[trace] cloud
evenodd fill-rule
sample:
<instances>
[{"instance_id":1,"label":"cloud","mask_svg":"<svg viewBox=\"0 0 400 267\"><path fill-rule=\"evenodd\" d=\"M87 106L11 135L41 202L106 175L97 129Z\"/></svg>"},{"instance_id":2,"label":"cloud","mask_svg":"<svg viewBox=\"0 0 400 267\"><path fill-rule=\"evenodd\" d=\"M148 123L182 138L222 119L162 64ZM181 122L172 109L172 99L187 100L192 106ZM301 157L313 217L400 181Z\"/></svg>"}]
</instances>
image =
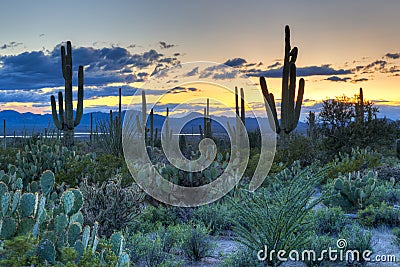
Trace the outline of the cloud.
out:
<instances>
[{"instance_id":1,"label":"cloud","mask_svg":"<svg viewBox=\"0 0 400 267\"><path fill-rule=\"evenodd\" d=\"M189 72L185 75L189 77L197 75L199 72L199 67L196 67L194 68Z\"/></svg>"},{"instance_id":2,"label":"cloud","mask_svg":"<svg viewBox=\"0 0 400 267\"><path fill-rule=\"evenodd\" d=\"M370 79L366 78L358 78L360 79L355 79L351 81L354 82L356 82L354 83L367 81Z\"/></svg>"},{"instance_id":3,"label":"cloud","mask_svg":"<svg viewBox=\"0 0 400 267\"><path fill-rule=\"evenodd\" d=\"M348 77L341 78L337 76L332 76L325 79L326 80L334 82L346 82L352 78Z\"/></svg>"},{"instance_id":4,"label":"cloud","mask_svg":"<svg viewBox=\"0 0 400 267\"><path fill-rule=\"evenodd\" d=\"M166 93L171 94L176 94L188 92L193 92L200 91L200 90L194 87L188 87L190 88L184 87L175 87L171 89Z\"/></svg>"},{"instance_id":5,"label":"cloud","mask_svg":"<svg viewBox=\"0 0 400 267\"><path fill-rule=\"evenodd\" d=\"M19 42L12 41L12 42L2 44L0 47L0 50L4 50L9 48L13 48L23 45L23 43Z\"/></svg>"},{"instance_id":6,"label":"cloud","mask_svg":"<svg viewBox=\"0 0 400 267\"><path fill-rule=\"evenodd\" d=\"M381 60L377 60L369 64L363 68L363 73L373 73L377 71L380 72L386 72L385 70L387 65L387 61Z\"/></svg>"},{"instance_id":7,"label":"cloud","mask_svg":"<svg viewBox=\"0 0 400 267\"><path fill-rule=\"evenodd\" d=\"M278 67L280 67L282 64L280 62L276 62L272 64L268 66L267 65L267 69L272 69Z\"/></svg>"},{"instance_id":8,"label":"cloud","mask_svg":"<svg viewBox=\"0 0 400 267\"><path fill-rule=\"evenodd\" d=\"M237 67L244 66L242 65L248 62L245 59L241 58L233 58L235 59L230 59L225 62L224 64L231 67Z\"/></svg>"},{"instance_id":9,"label":"cloud","mask_svg":"<svg viewBox=\"0 0 400 267\"><path fill-rule=\"evenodd\" d=\"M400 58L400 53L388 53L384 56L391 59L396 59Z\"/></svg>"},{"instance_id":10,"label":"cloud","mask_svg":"<svg viewBox=\"0 0 400 267\"><path fill-rule=\"evenodd\" d=\"M166 42L160 41L159 44L161 49L166 49L171 48L176 46L177 45L171 44L167 44Z\"/></svg>"},{"instance_id":11,"label":"cloud","mask_svg":"<svg viewBox=\"0 0 400 267\"><path fill-rule=\"evenodd\" d=\"M316 76L323 76L344 75L353 73L348 69L335 69L330 65L327 64L319 66L313 66L301 67L297 68L297 77ZM247 70L246 74L250 76L254 76L258 77L263 76L263 77L276 78L282 77L282 67L278 69L260 70L262 69L253 69Z\"/></svg>"},{"instance_id":12,"label":"cloud","mask_svg":"<svg viewBox=\"0 0 400 267\"><path fill-rule=\"evenodd\" d=\"M94 86L104 86L110 83L127 83L144 81L148 76L146 70L156 65L159 70L180 61L175 57L170 57L160 53L153 49L140 53L132 53L122 47L115 46L111 47L98 48L90 47L73 47L72 52L73 56L74 84L76 84L78 64L85 66L85 85ZM61 45L59 43L53 50L48 52L42 51L36 51L26 52L16 55L4 56L0 56L0 89L35 89L39 88L60 86L64 84L61 71L60 49ZM134 70L140 71L136 75Z\"/></svg>"}]
</instances>

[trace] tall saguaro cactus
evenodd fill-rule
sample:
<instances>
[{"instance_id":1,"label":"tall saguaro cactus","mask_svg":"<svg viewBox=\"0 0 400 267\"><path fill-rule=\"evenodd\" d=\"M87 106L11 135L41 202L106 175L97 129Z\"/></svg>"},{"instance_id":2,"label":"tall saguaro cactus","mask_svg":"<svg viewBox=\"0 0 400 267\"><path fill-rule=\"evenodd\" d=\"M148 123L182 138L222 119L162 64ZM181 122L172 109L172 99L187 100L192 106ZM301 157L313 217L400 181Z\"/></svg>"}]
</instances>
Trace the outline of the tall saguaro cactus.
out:
<instances>
[{"instance_id":1,"label":"tall saguaro cactus","mask_svg":"<svg viewBox=\"0 0 400 267\"><path fill-rule=\"evenodd\" d=\"M59 110L57 115L56 101L54 96L51 96L52 117L55 125L58 129L63 131L64 135L64 141L66 146L70 147L74 145L74 130L76 126L80 123L83 113L83 97L84 93L83 88L83 83L84 77L83 66L79 66L78 73L78 97L75 120L73 114L73 107L72 84L72 52L71 43L69 40L67 43L67 52L64 46L61 47L61 53L62 71L63 77L65 81L65 101L63 100L63 96L62 91L58 93L59 106Z\"/></svg>"},{"instance_id":2,"label":"tall saguaro cactus","mask_svg":"<svg viewBox=\"0 0 400 267\"><path fill-rule=\"evenodd\" d=\"M296 103L295 101L296 79L296 63L298 51L298 47L291 49L290 40L290 30L289 26L285 26L285 51L283 71L282 84L281 118L278 120L275 100L273 94L268 92L266 81L264 77L260 77L260 84L263 95L272 112L273 120L270 118L271 127L279 134L282 132L288 134L296 128L299 120L304 91L305 82L303 78L300 79Z\"/></svg>"}]
</instances>

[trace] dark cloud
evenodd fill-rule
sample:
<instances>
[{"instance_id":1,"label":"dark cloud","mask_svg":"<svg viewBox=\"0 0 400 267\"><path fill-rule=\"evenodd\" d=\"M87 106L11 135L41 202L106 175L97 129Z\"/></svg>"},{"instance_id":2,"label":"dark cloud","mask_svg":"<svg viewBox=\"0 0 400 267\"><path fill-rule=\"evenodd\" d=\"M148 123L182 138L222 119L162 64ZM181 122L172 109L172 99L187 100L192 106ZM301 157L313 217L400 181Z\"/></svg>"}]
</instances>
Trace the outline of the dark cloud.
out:
<instances>
[{"instance_id":1,"label":"dark cloud","mask_svg":"<svg viewBox=\"0 0 400 267\"><path fill-rule=\"evenodd\" d=\"M267 65L267 69L272 69L278 67L280 67L282 64L279 62L275 62L275 63L268 66Z\"/></svg>"},{"instance_id":2,"label":"dark cloud","mask_svg":"<svg viewBox=\"0 0 400 267\"><path fill-rule=\"evenodd\" d=\"M356 82L354 83L367 81L370 79L366 78L358 78L360 79L355 79L351 82Z\"/></svg>"},{"instance_id":3,"label":"dark cloud","mask_svg":"<svg viewBox=\"0 0 400 267\"><path fill-rule=\"evenodd\" d=\"M199 73L199 67L196 67L191 70L191 71L186 74L186 76L190 76L188 77L196 75Z\"/></svg>"},{"instance_id":4,"label":"dark cloud","mask_svg":"<svg viewBox=\"0 0 400 267\"><path fill-rule=\"evenodd\" d=\"M9 48L13 48L23 45L23 43L19 42L12 41L12 42L2 44L0 47L0 50L4 50Z\"/></svg>"},{"instance_id":5,"label":"dark cloud","mask_svg":"<svg viewBox=\"0 0 400 267\"><path fill-rule=\"evenodd\" d=\"M225 62L224 64L231 67L238 67L242 66L246 63L248 62L245 59L241 58L233 58L235 59L230 59Z\"/></svg>"},{"instance_id":6,"label":"dark cloud","mask_svg":"<svg viewBox=\"0 0 400 267\"><path fill-rule=\"evenodd\" d=\"M186 88L188 87L175 87L171 89L166 93L171 94L175 94L189 92L193 92L200 91L199 89L192 87Z\"/></svg>"},{"instance_id":7,"label":"dark cloud","mask_svg":"<svg viewBox=\"0 0 400 267\"><path fill-rule=\"evenodd\" d=\"M177 57L169 57L162 54L153 49L137 54L133 54L125 48L114 46L109 48L77 47L72 49L73 56L74 84L76 84L77 75L76 72L79 64L85 66L85 85L98 86L103 86L109 83L117 82L126 83L143 81L147 76L142 73L136 75L131 71L133 68L141 70L156 65L160 68L165 68L178 62ZM60 49L61 45L57 45L53 50L48 52L40 51L25 52L17 55L5 56L0 56L0 89L34 89L48 87L62 86L64 82L62 78L61 70Z\"/></svg>"},{"instance_id":8,"label":"dark cloud","mask_svg":"<svg viewBox=\"0 0 400 267\"><path fill-rule=\"evenodd\" d=\"M166 49L171 48L176 46L177 45L171 44L167 44L166 42L160 41L159 44L161 49Z\"/></svg>"},{"instance_id":9,"label":"dark cloud","mask_svg":"<svg viewBox=\"0 0 400 267\"><path fill-rule=\"evenodd\" d=\"M341 75L352 74L351 70L347 69L335 69L333 68L329 65L322 65L320 66L313 66L303 67L297 68L297 76L299 77L314 76L326 76ZM278 69L260 70L262 69L253 69L247 70L246 74L250 76L254 76L258 77L263 76L263 77L276 78L282 77L282 67Z\"/></svg>"},{"instance_id":10,"label":"dark cloud","mask_svg":"<svg viewBox=\"0 0 400 267\"><path fill-rule=\"evenodd\" d=\"M373 73L377 71L380 72L386 72L387 61L381 60L377 60L369 64L363 68L363 73Z\"/></svg>"},{"instance_id":11,"label":"dark cloud","mask_svg":"<svg viewBox=\"0 0 400 267\"><path fill-rule=\"evenodd\" d=\"M400 53L388 53L384 56L391 59L396 59L400 58Z\"/></svg>"},{"instance_id":12,"label":"dark cloud","mask_svg":"<svg viewBox=\"0 0 400 267\"><path fill-rule=\"evenodd\" d=\"M350 77L346 77L342 78L337 76L332 76L330 77L326 78L328 79L324 79L330 81L335 82L346 82L351 79Z\"/></svg>"}]
</instances>

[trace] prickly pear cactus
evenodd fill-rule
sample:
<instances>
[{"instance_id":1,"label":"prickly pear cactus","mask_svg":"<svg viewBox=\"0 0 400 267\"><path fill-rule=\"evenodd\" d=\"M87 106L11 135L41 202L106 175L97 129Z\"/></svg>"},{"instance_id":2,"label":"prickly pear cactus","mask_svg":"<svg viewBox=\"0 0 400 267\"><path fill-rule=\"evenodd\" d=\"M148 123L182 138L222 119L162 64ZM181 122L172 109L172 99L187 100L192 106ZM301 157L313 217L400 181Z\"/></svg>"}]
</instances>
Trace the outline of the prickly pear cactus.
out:
<instances>
[{"instance_id":1,"label":"prickly pear cactus","mask_svg":"<svg viewBox=\"0 0 400 267\"><path fill-rule=\"evenodd\" d=\"M41 263L45 263L54 264L55 262L55 258L56 254L55 247L53 242L47 239L43 239L38 245L37 249L38 257Z\"/></svg>"},{"instance_id":2,"label":"prickly pear cactus","mask_svg":"<svg viewBox=\"0 0 400 267\"><path fill-rule=\"evenodd\" d=\"M40 180L40 184L43 194L47 196L52 190L55 183L55 180L54 173L50 171L45 171L41 176Z\"/></svg>"},{"instance_id":3,"label":"prickly pear cactus","mask_svg":"<svg viewBox=\"0 0 400 267\"><path fill-rule=\"evenodd\" d=\"M366 175L362 175L360 172L356 173L349 173L348 176L343 176L335 180L334 187L339 191L341 196L356 209L362 209L366 207L369 203L371 194L375 190L376 186L377 173L370 171Z\"/></svg>"},{"instance_id":4,"label":"prickly pear cactus","mask_svg":"<svg viewBox=\"0 0 400 267\"><path fill-rule=\"evenodd\" d=\"M69 190L65 192L64 193L62 196L62 201L65 213L68 215L71 213L73 206L74 208L75 194L70 190Z\"/></svg>"}]
</instances>

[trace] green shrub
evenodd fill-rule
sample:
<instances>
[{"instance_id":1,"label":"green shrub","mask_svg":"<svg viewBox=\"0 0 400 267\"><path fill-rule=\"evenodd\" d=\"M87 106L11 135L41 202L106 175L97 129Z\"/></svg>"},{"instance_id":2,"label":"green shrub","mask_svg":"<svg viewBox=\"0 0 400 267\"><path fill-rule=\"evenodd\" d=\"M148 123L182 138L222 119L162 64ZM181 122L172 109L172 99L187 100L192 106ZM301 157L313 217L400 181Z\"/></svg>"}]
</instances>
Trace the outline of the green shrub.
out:
<instances>
[{"instance_id":1,"label":"green shrub","mask_svg":"<svg viewBox=\"0 0 400 267\"><path fill-rule=\"evenodd\" d=\"M182 225L182 242L181 247L183 251L187 258L191 261L199 261L203 258L211 255L215 247L213 242L211 242L210 234L210 230L202 224L197 224L193 223L193 224Z\"/></svg>"},{"instance_id":2,"label":"green shrub","mask_svg":"<svg viewBox=\"0 0 400 267\"><path fill-rule=\"evenodd\" d=\"M236 251L233 252L221 262L220 266L223 267L250 267L248 266L257 267L262 267L264 266L262 261L258 260L257 253L257 251L253 251L245 247L241 247Z\"/></svg>"},{"instance_id":3,"label":"green shrub","mask_svg":"<svg viewBox=\"0 0 400 267\"><path fill-rule=\"evenodd\" d=\"M391 227L400 226L400 210L393 207L383 202L379 206L371 205L365 209L361 210L357 213L357 217L359 221L363 226L370 227L377 227L382 225L386 225Z\"/></svg>"},{"instance_id":4,"label":"green shrub","mask_svg":"<svg viewBox=\"0 0 400 267\"><path fill-rule=\"evenodd\" d=\"M174 212L174 208L169 206L165 207L161 206L157 207L147 205L138 216L134 222L129 228L130 231L134 233L136 232L147 233L157 230L160 225L164 227L169 227L167 226L175 225L180 223L180 219L178 213Z\"/></svg>"},{"instance_id":5,"label":"green shrub","mask_svg":"<svg viewBox=\"0 0 400 267\"><path fill-rule=\"evenodd\" d=\"M393 242L399 247L400 247L400 228L397 227L393 229L392 232L394 236Z\"/></svg>"},{"instance_id":6,"label":"green shrub","mask_svg":"<svg viewBox=\"0 0 400 267\"><path fill-rule=\"evenodd\" d=\"M231 230L233 224L234 218L232 212L229 206L225 204L210 204L199 207L193 211L193 220L197 222L202 223L209 229L211 234L218 234L225 230Z\"/></svg>"},{"instance_id":7,"label":"green shrub","mask_svg":"<svg viewBox=\"0 0 400 267\"><path fill-rule=\"evenodd\" d=\"M310 250L315 251L316 257L315 259L305 259L305 264L311 267L324 265L323 264L328 261L331 263L331 261L329 261L329 257L327 253L324 253L322 259L320 259L323 250L328 250L331 246L331 248L335 248L336 246L336 238L334 238L328 235L314 235L311 240L304 248L304 250Z\"/></svg>"},{"instance_id":8,"label":"green shrub","mask_svg":"<svg viewBox=\"0 0 400 267\"><path fill-rule=\"evenodd\" d=\"M31 237L26 235L22 235L14 238L10 240L5 240L2 247L0 251L0 266L7 266L14 267L27 266L33 264L38 264L36 253L36 249L37 241Z\"/></svg>"},{"instance_id":9,"label":"green shrub","mask_svg":"<svg viewBox=\"0 0 400 267\"><path fill-rule=\"evenodd\" d=\"M388 182L384 182L379 185L376 188L372 194L371 199L372 197L372 203L378 203L385 202L392 205L399 205L400 203L400 184L398 184L394 185ZM379 174L378 177L379 179Z\"/></svg>"},{"instance_id":10,"label":"green shrub","mask_svg":"<svg viewBox=\"0 0 400 267\"><path fill-rule=\"evenodd\" d=\"M357 224L353 224L346 226L343 230L339 235L339 239L345 239L347 243L345 250L356 250L360 253L359 262L354 259L349 259L349 264L361 263L365 262L362 256L363 251L369 250L373 253L372 234L369 230L364 229Z\"/></svg>"},{"instance_id":11,"label":"green shrub","mask_svg":"<svg viewBox=\"0 0 400 267\"><path fill-rule=\"evenodd\" d=\"M314 214L315 231L319 235L324 235L337 236L342 229L349 223L349 219L345 215L340 207L325 208L327 209L321 208L316 210Z\"/></svg>"},{"instance_id":12,"label":"green shrub","mask_svg":"<svg viewBox=\"0 0 400 267\"><path fill-rule=\"evenodd\" d=\"M139 265L144 264L149 267L170 266L180 266L181 262L177 261L175 256L177 247L179 247L181 243L181 229L177 226L171 226L167 228L161 226L153 233L147 234L137 233L128 237L127 246L131 248L131 257L132 261Z\"/></svg>"}]
</instances>

